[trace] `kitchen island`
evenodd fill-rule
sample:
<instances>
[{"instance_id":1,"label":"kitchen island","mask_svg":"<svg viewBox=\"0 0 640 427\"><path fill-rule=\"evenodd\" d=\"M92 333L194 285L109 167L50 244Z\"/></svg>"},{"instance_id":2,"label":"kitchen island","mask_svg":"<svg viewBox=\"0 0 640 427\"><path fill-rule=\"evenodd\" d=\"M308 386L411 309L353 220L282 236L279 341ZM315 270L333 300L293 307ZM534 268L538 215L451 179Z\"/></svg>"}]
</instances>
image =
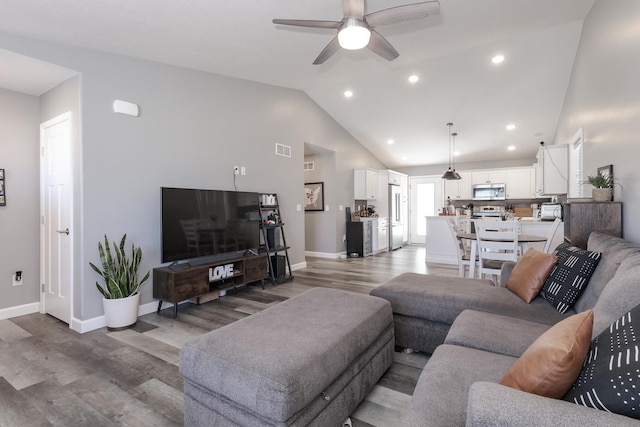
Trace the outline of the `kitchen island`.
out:
<instances>
[{"instance_id":1,"label":"kitchen island","mask_svg":"<svg viewBox=\"0 0 640 427\"><path fill-rule=\"evenodd\" d=\"M475 230L470 230L464 225L474 220L467 216L425 216L426 224L426 233L425 242L426 250L425 261L429 263L451 264L458 265L458 255L455 242L445 221L451 222L454 226L455 231L461 233L469 233ZM520 229L519 233L525 235L546 237L553 225L553 221L542 221L539 219L529 217L519 218ZM551 251L563 241L563 224L561 223L555 233L551 246ZM531 242L529 246L542 251L545 242Z\"/></svg>"}]
</instances>

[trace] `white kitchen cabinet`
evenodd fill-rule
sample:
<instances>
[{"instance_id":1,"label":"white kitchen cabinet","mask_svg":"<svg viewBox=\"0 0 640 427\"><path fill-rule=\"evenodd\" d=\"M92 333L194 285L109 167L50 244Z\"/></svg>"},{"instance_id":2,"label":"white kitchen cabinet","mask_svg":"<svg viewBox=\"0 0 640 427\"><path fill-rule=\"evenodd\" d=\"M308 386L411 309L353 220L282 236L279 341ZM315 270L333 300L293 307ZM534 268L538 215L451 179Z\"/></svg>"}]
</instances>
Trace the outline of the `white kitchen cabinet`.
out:
<instances>
[{"instance_id":1,"label":"white kitchen cabinet","mask_svg":"<svg viewBox=\"0 0 640 427\"><path fill-rule=\"evenodd\" d=\"M386 218L380 218L375 222L378 230L373 230L375 234L377 231L377 238L376 245L374 248L374 252L380 252L388 250L389 244L389 220Z\"/></svg>"},{"instance_id":2,"label":"white kitchen cabinet","mask_svg":"<svg viewBox=\"0 0 640 427\"><path fill-rule=\"evenodd\" d=\"M444 180L444 184L445 192L444 196L445 200L449 197L452 201L459 200L470 200L472 197L472 188L471 179L472 173L466 172L460 172L461 180Z\"/></svg>"},{"instance_id":3,"label":"white kitchen cabinet","mask_svg":"<svg viewBox=\"0 0 640 427\"><path fill-rule=\"evenodd\" d=\"M538 197L540 196L566 194L568 187L567 183L568 169L568 144L558 144L556 145L544 146L540 147L537 155L536 178L536 192Z\"/></svg>"},{"instance_id":4,"label":"white kitchen cabinet","mask_svg":"<svg viewBox=\"0 0 640 427\"><path fill-rule=\"evenodd\" d=\"M531 168L524 168L522 169L512 169L506 171L506 199L527 199L532 197L531 190Z\"/></svg>"},{"instance_id":5,"label":"white kitchen cabinet","mask_svg":"<svg viewBox=\"0 0 640 427\"><path fill-rule=\"evenodd\" d=\"M476 171L472 172L471 177L471 181L472 185L481 184L505 184L507 179L507 175L506 170L488 170L486 171Z\"/></svg>"},{"instance_id":6,"label":"white kitchen cabinet","mask_svg":"<svg viewBox=\"0 0 640 427\"><path fill-rule=\"evenodd\" d=\"M400 185L401 183L401 179L403 175L392 171L388 171L388 184Z\"/></svg>"},{"instance_id":7,"label":"white kitchen cabinet","mask_svg":"<svg viewBox=\"0 0 640 427\"><path fill-rule=\"evenodd\" d=\"M368 169L354 169L354 199L359 200L374 200L378 199L378 173L376 170Z\"/></svg>"},{"instance_id":8,"label":"white kitchen cabinet","mask_svg":"<svg viewBox=\"0 0 640 427\"><path fill-rule=\"evenodd\" d=\"M389 234L388 236L389 219L385 217L385 218L368 217L366 218L361 218L361 222L371 223L372 235L372 253L375 254L388 250L389 244Z\"/></svg>"}]
</instances>

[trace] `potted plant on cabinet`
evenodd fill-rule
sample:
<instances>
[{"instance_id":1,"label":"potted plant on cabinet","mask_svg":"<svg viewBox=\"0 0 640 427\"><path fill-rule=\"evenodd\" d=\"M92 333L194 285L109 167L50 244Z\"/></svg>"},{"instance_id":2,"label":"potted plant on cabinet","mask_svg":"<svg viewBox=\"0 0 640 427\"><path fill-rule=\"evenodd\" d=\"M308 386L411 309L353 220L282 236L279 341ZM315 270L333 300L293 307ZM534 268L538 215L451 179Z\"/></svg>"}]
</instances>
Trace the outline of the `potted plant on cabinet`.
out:
<instances>
[{"instance_id":1,"label":"potted plant on cabinet","mask_svg":"<svg viewBox=\"0 0 640 427\"><path fill-rule=\"evenodd\" d=\"M122 238L118 247L113 241L113 249L115 258L112 254L107 236L104 237L104 246L98 241L98 249L102 270L90 262L90 266L103 278L105 283L104 287L96 282L97 288L103 297L103 306L108 330L119 330L133 327L137 321L139 302L140 298L139 289L150 277L150 271L148 271L142 280L138 281L138 271L142 257L142 250L131 244L131 260L127 256L125 250L126 234Z\"/></svg>"},{"instance_id":2,"label":"potted plant on cabinet","mask_svg":"<svg viewBox=\"0 0 640 427\"><path fill-rule=\"evenodd\" d=\"M618 184L615 178L610 174L605 175L599 171L596 175L588 176L586 181L583 183L587 183L593 186L592 193L592 197L594 201L599 202L605 202L613 200L613 188L614 184Z\"/></svg>"}]
</instances>

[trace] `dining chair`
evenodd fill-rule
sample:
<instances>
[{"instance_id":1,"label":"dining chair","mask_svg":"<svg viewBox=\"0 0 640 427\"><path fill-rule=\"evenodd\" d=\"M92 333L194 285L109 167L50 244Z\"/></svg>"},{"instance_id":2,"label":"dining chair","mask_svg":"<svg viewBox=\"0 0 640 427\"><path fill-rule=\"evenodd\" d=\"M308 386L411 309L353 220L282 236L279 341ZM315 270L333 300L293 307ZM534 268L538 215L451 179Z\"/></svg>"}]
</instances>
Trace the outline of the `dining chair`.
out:
<instances>
[{"instance_id":1,"label":"dining chair","mask_svg":"<svg viewBox=\"0 0 640 427\"><path fill-rule=\"evenodd\" d=\"M457 257L459 273L459 277L464 278L466 269L470 267L471 262L470 255L466 250L462 241L462 240L457 237L457 232L452 222L450 221L445 221L448 225L452 239L453 239L455 246L457 250Z\"/></svg>"},{"instance_id":2,"label":"dining chair","mask_svg":"<svg viewBox=\"0 0 640 427\"><path fill-rule=\"evenodd\" d=\"M560 218L555 218L555 219L551 227L547 236L547 240L544 246L543 251L545 253L549 253L553 239L554 239L556 232L561 222Z\"/></svg>"},{"instance_id":3,"label":"dining chair","mask_svg":"<svg viewBox=\"0 0 640 427\"><path fill-rule=\"evenodd\" d=\"M517 262L518 256L518 230L519 226L518 221L497 221L477 220L475 224L479 268L480 277L484 278L487 273L493 276L494 283L498 283L498 278L503 263L509 261Z\"/></svg>"}]
</instances>

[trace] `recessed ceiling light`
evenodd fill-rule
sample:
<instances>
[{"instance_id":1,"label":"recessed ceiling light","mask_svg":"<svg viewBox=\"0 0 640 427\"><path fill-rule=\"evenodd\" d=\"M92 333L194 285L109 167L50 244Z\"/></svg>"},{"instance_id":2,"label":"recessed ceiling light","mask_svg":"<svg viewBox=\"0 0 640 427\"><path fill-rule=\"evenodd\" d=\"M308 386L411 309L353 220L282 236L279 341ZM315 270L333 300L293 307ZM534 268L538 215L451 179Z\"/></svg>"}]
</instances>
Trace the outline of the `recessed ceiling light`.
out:
<instances>
[{"instance_id":1,"label":"recessed ceiling light","mask_svg":"<svg viewBox=\"0 0 640 427\"><path fill-rule=\"evenodd\" d=\"M351 98L353 96L353 92L350 90L345 90L344 92L344 96L347 98Z\"/></svg>"},{"instance_id":2,"label":"recessed ceiling light","mask_svg":"<svg viewBox=\"0 0 640 427\"><path fill-rule=\"evenodd\" d=\"M403 156L402 159L403 160L408 160L408 157L407 156Z\"/></svg>"},{"instance_id":3,"label":"recessed ceiling light","mask_svg":"<svg viewBox=\"0 0 640 427\"><path fill-rule=\"evenodd\" d=\"M394 144L395 141L392 139L388 139L387 142L387 144L391 145Z\"/></svg>"},{"instance_id":4,"label":"recessed ceiling light","mask_svg":"<svg viewBox=\"0 0 640 427\"><path fill-rule=\"evenodd\" d=\"M513 151L517 148L515 146L511 145L512 146L508 146L507 148L509 151Z\"/></svg>"},{"instance_id":5,"label":"recessed ceiling light","mask_svg":"<svg viewBox=\"0 0 640 427\"><path fill-rule=\"evenodd\" d=\"M458 151L454 151L453 154L455 156L459 156L460 154L460 152Z\"/></svg>"},{"instance_id":6,"label":"recessed ceiling light","mask_svg":"<svg viewBox=\"0 0 640 427\"><path fill-rule=\"evenodd\" d=\"M497 64L499 64L503 62L505 58L503 55L496 55L491 59L492 63Z\"/></svg>"},{"instance_id":7,"label":"recessed ceiling light","mask_svg":"<svg viewBox=\"0 0 640 427\"><path fill-rule=\"evenodd\" d=\"M511 131L512 130L516 129L516 125L512 123L511 123L506 126L506 129Z\"/></svg>"},{"instance_id":8,"label":"recessed ceiling light","mask_svg":"<svg viewBox=\"0 0 640 427\"><path fill-rule=\"evenodd\" d=\"M410 75L408 79L410 83L415 83L419 81L419 76L417 75Z\"/></svg>"}]
</instances>

